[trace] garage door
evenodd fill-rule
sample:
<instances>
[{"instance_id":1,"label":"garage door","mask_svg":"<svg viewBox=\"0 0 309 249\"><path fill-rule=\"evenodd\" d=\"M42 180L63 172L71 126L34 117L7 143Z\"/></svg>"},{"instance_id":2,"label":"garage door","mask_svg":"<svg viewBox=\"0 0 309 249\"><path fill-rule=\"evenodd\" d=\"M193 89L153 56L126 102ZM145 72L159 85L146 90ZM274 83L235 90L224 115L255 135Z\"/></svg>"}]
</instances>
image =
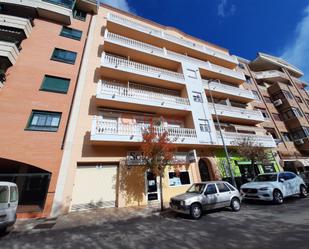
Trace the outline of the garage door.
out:
<instances>
[{"instance_id":1,"label":"garage door","mask_svg":"<svg viewBox=\"0 0 309 249\"><path fill-rule=\"evenodd\" d=\"M106 166L78 166L76 172L75 181L73 189L71 207L71 211L85 210L86 209L108 207L114 207L116 198L117 167L116 165Z\"/></svg>"}]
</instances>

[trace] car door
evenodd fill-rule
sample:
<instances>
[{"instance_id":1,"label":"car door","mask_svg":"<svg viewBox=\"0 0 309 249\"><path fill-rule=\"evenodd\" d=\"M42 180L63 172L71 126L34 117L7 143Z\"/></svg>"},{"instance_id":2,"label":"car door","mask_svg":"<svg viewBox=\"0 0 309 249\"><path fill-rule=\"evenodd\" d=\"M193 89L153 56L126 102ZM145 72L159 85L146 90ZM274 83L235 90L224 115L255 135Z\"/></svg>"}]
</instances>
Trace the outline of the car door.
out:
<instances>
[{"instance_id":1,"label":"car door","mask_svg":"<svg viewBox=\"0 0 309 249\"><path fill-rule=\"evenodd\" d=\"M9 205L9 187L5 185L0 185L0 223L4 221L8 220L9 216L9 209L8 211Z\"/></svg>"},{"instance_id":2,"label":"car door","mask_svg":"<svg viewBox=\"0 0 309 249\"><path fill-rule=\"evenodd\" d=\"M203 202L203 209L212 209L216 208L216 207L218 200L218 195L219 195L215 184L208 184L204 193Z\"/></svg>"},{"instance_id":3,"label":"car door","mask_svg":"<svg viewBox=\"0 0 309 249\"><path fill-rule=\"evenodd\" d=\"M10 218L11 221L15 220L16 216L16 212L18 204L18 191L17 186L10 186L10 193L8 214Z\"/></svg>"},{"instance_id":4,"label":"car door","mask_svg":"<svg viewBox=\"0 0 309 249\"><path fill-rule=\"evenodd\" d=\"M289 172L286 172L284 173L285 177L285 183L287 187L288 191L288 195L292 195L295 194L295 187L296 183L295 182L295 178L293 174Z\"/></svg>"},{"instance_id":5,"label":"car door","mask_svg":"<svg viewBox=\"0 0 309 249\"><path fill-rule=\"evenodd\" d=\"M217 207L224 207L229 206L231 197L232 196L232 192L228 186L227 186L222 182L218 183L216 183L217 188L219 192L218 199Z\"/></svg>"},{"instance_id":6,"label":"car door","mask_svg":"<svg viewBox=\"0 0 309 249\"><path fill-rule=\"evenodd\" d=\"M287 177L288 176L291 186L292 193L290 194L299 194L300 190L300 181L296 174L295 174L291 172L286 172Z\"/></svg>"},{"instance_id":7,"label":"car door","mask_svg":"<svg viewBox=\"0 0 309 249\"><path fill-rule=\"evenodd\" d=\"M280 189L281 187L280 191L281 190L284 197L289 196L291 191L288 185L288 181L287 183L285 173L280 173L278 178Z\"/></svg>"}]
</instances>

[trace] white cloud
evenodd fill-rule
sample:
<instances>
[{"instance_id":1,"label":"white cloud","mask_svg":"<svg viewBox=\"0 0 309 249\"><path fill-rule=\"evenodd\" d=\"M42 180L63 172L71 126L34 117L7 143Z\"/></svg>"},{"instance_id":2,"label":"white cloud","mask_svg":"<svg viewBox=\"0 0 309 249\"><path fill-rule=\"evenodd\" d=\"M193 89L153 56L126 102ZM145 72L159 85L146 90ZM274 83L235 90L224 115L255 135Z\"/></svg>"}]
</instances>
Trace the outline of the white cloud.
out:
<instances>
[{"instance_id":1,"label":"white cloud","mask_svg":"<svg viewBox=\"0 0 309 249\"><path fill-rule=\"evenodd\" d=\"M309 64L308 60L309 56L309 5L305 8L304 13L304 15L302 19L297 25L294 34L296 35L295 36L291 43L286 46L281 56L283 58L292 64L300 68L304 73L304 78L308 83L309 81Z\"/></svg>"},{"instance_id":2,"label":"white cloud","mask_svg":"<svg viewBox=\"0 0 309 249\"><path fill-rule=\"evenodd\" d=\"M127 0L101 0L102 3L106 4L111 6L122 10L128 12L134 12L132 8L129 5Z\"/></svg>"},{"instance_id":3,"label":"white cloud","mask_svg":"<svg viewBox=\"0 0 309 249\"><path fill-rule=\"evenodd\" d=\"M219 2L217 9L217 14L219 17L223 17L223 18L227 17L232 16L235 14L236 10L236 5L233 4L229 5L228 0L220 0L220 4Z\"/></svg>"}]
</instances>

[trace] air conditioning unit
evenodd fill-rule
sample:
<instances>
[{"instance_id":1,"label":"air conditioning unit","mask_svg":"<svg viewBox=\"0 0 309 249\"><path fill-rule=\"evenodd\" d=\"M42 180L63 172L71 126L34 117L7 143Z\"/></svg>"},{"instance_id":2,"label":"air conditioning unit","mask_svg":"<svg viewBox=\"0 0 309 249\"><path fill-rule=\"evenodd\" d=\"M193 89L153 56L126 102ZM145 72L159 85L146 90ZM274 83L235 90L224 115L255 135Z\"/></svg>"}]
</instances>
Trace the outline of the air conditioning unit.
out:
<instances>
[{"instance_id":1,"label":"air conditioning unit","mask_svg":"<svg viewBox=\"0 0 309 249\"><path fill-rule=\"evenodd\" d=\"M296 143L294 144L300 145L304 144L304 140L303 139L299 139L294 141Z\"/></svg>"},{"instance_id":2,"label":"air conditioning unit","mask_svg":"<svg viewBox=\"0 0 309 249\"><path fill-rule=\"evenodd\" d=\"M276 100L273 102L274 106L278 106L282 104L282 100L281 99L277 99L279 100Z\"/></svg>"}]
</instances>

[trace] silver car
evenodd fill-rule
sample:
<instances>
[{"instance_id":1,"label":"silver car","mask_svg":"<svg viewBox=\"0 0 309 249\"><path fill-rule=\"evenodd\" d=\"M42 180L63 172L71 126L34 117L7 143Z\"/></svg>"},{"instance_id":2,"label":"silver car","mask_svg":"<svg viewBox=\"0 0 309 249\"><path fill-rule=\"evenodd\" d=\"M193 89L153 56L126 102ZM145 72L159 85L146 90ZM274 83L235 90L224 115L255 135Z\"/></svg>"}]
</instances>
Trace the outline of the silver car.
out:
<instances>
[{"instance_id":1,"label":"silver car","mask_svg":"<svg viewBox=\"0 0 309 249\"><path fill-rule=\"evenodd\" d=\"M185 193L171 198L170 203L171 209L177 212L190 215L194 219L198 219L202 216L203 210L207 210L225 207L231 207L233 211L239 211L241 206L240 207L241 199L240 194L237 189L227 182L221 181L210 181L208 182L196 183L191 186Z\"/></svg>"}]
</instances>

